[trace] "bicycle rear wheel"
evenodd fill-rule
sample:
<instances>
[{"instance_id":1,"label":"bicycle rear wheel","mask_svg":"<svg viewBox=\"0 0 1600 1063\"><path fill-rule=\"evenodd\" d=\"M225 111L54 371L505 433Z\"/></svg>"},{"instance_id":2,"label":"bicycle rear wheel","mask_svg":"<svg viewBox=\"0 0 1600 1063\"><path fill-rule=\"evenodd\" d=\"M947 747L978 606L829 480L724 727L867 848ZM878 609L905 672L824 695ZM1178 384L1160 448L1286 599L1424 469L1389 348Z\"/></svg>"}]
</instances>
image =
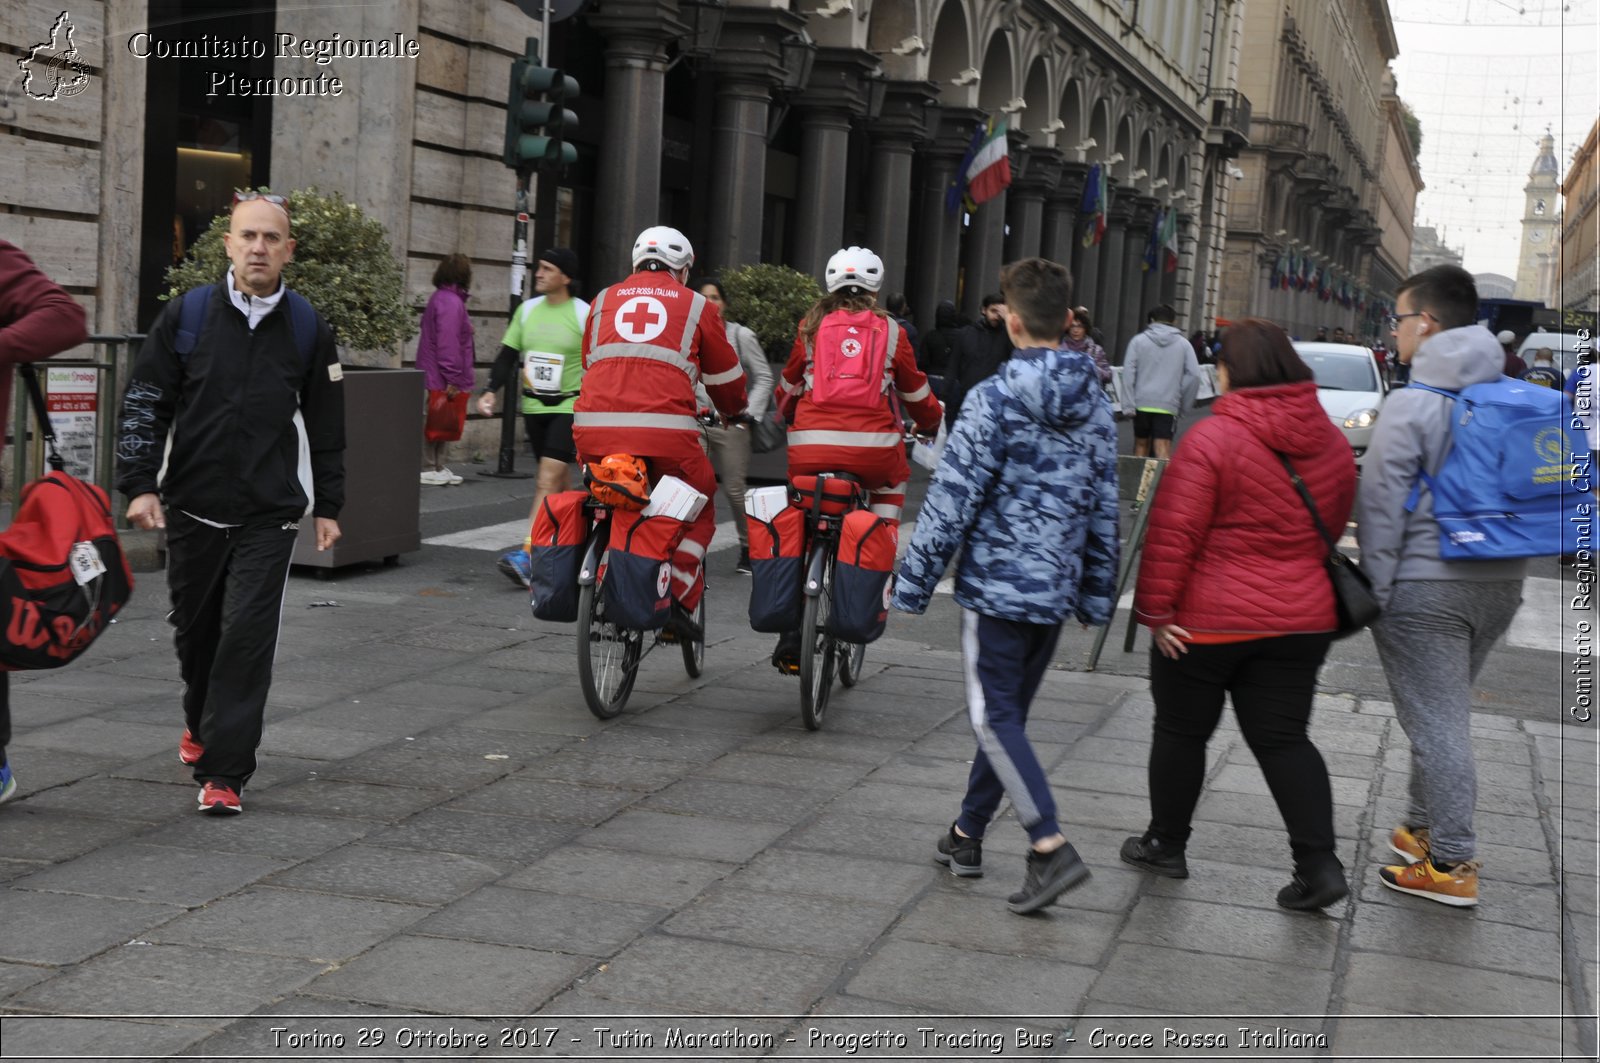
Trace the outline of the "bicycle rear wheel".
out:
<instances>
[{"instance_id":1,"label":"bicycle rear wheel","mask_svg":"<svg viewBox=\"0 0 1600 1063\"><path fill-rule=\"evenodd\" d=\"M822 725L831 690L836 661L836 640L825 631L831 604L833 576L832 557L823 561L821 586L817 595L805 597L801 629L800 666L802 721L808 730L818 730Z\"/></svg>"},{"instance_id":2,"label":"bicycle rear wheel","mask_svg":"<svg viewBox=\"0 0 1600 1063\"><path fill-rule=\"evenodd\" d=\"M859 680L864 663L866 645L862 643L839 643L839 658L838 671L841 684L847 688L854 687Z\"/></svg>"},{"instance_id":3,"label":"bicycle rear wheel","mask_svg":"<svg viewBox=\"0 0 1600 1063\"><path fill-rule=\"evenodd\" d=\"M680 636L680 646L682 650L685 670L689 678L698 678L703 670L705 642L706 592L703 588L701 598L691 617L700 630L700 636L692 640Z\"/></svg>"},{"instance_id":4,"label":"bicycle rear wheel","mask_svg":"<svg viewBox=\"0 0 1600 1063\"><path fill-rule=\"evenodd\" d=\"M603 602L600 596L602 575L593 583L580 588L577 624L579 679L588 706L593 714L602 719L614 718L624 709L634 684L643 647L643 633L606 622L603 616Z\"/></svg>"}]
</instances>

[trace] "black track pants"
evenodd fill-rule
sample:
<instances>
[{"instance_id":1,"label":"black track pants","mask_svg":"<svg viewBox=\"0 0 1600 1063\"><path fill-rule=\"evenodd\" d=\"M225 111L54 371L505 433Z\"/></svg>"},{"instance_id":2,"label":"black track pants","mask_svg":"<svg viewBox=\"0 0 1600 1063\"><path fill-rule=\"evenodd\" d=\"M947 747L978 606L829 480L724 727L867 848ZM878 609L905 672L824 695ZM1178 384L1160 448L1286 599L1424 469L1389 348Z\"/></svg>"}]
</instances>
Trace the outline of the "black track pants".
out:
<instances>
[{"instance_id":1,"label":"black track pants","mask_svg":"<svg viewBox=\"0 0 1600 1063\"><path fill-rule=\"evenodd\" d=\"M197 782L215 781L239 790L254 772L280 626L283 597L297 530L295 522L256 523L232 528L215 528L173 509L167 512L168 575L176 649L184 682L184 712L187 727L203 745L204 753L193 770Z\"/></svg>"}]
</instances>

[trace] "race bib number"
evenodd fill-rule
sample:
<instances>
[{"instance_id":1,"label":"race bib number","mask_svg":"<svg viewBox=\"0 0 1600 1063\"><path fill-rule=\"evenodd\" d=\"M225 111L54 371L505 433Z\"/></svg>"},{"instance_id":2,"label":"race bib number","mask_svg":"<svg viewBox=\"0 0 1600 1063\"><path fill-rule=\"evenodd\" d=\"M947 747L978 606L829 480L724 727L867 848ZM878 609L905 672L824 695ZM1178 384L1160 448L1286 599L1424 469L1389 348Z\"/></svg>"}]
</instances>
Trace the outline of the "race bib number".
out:
<instances>
[{"instance_id":1,"label":"race bib number","mask_svg":"<svg viewBox=\"0 0 1600 1063\"><path fill-rule=\"evenodd\" d=\"M106 573L107 569L102 561L97 547L91 542L83 541L74 544L69 555L69 565L76 581L80 585L85 585Z\"/></svg>"},{"instance_id":2,"label":"race bib number","mask_svg":"<svg viewBox=\"0 0 1600 1063\"><path fill-rule=\"evenodd\" d=\"M566 356L558 353L539 351L524 351L523 356L524 379L528 388L536 393L548 395L560 394Z\"/></svg>"}]
</instances>

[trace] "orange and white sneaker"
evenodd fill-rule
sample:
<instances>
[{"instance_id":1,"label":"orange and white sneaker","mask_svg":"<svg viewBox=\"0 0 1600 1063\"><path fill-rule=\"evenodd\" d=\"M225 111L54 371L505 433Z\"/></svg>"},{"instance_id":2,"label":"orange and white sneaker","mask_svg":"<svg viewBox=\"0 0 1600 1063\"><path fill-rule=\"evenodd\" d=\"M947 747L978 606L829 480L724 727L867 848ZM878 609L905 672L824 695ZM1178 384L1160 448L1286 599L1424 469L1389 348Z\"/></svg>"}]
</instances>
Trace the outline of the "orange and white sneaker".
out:
<instances>
[{"instance_id":1,"label":"orange and white sneaker","mask_svg":"<svg viewBox=\"0 0 1600 1063\"><path fill-rule=\"evenodd\" d=\"M1424 827L1412 828L1406 825L1396 826L1392 833L1390 843L1392 851L1409 863L1427 859L1430 854L1429 828Z\"/></svg>"},{"instance_id":2,"label":"orange and white sneaker","mask_svg":"<svg viewBox=\"0 0 1600 1063\"><path fill-rule=\"evenodd\" d=\"M203 753L203 747L191 731L186 728L180 740L178 758L180 763L191 766L197 764Z\"/></svg>"},{"instance_id":3,"label":"orange and white sneaker","mask_svg":"<svg viewBox=\"0 0 1600 1063\"><path fill-rule=\"evenodd\" d=\"M203 785L198 798L198 808L201 813L213 815L236 815L242 812L241 800L237 791L227 786L212 782L208 782Z\"/></svg>"},{"instance_id":4,"label":"orange and white sneaker","mask_svg":"<svg viewBox=\"0 0 1600 1063\"><path fill-rule=\"evenodd\" d=\"M1423 859L1406 866L1387 866L1379 870L1380 879L1386 887L1453 906L1462 907L1476 906L1478 902L1478 869L1482 864L1475 860L1458 863L1448 872L1438 870L1429 859Z\"/></svg>"}]
</instances>

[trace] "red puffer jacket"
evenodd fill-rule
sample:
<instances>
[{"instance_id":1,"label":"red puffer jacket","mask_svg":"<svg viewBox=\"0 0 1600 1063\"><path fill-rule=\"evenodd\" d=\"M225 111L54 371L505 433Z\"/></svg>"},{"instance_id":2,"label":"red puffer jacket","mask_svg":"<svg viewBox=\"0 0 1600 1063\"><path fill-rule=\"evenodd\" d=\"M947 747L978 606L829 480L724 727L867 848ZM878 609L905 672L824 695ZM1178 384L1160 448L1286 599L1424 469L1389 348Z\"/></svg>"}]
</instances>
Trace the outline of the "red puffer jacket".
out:
<instances>
[{"instance_id":1,"label":"red puffer jacket","mask_svg":"<svg viewBox=\"0 0 1600 1063\"><path fill-rule=\"evenodd\" d=\"M1330 631L1336 627L1332 589L1324 570L1325 545L1274 450L1286 453L1308 488L1330 533L1342 537L1355 498L1356 470L1349 445L1321 407L1314 381L1233 391L1214 402L1213 415L1188 431L1162 478L1152 509L1133 605L1139 622L1151 626L1174 623L1192 632L1258 633L1276 635Z\"/></svg>"}]
</instances>

